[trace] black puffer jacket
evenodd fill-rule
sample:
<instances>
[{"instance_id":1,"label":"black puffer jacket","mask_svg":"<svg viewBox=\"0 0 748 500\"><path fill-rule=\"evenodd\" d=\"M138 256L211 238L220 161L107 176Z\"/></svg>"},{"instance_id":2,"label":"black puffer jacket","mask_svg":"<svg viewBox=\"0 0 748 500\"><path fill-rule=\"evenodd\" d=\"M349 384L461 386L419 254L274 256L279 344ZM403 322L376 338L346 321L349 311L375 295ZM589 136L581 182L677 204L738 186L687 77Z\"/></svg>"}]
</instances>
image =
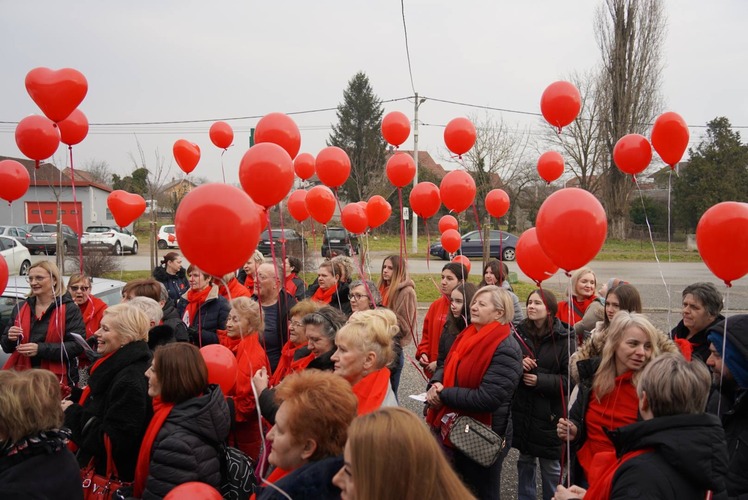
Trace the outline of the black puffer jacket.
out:
<instances>
[{"instance_id":1,"label":"black puffer jacket","mask_svg":"<svg viewBox=\"0 0 748 500\"><path fill-rule=\"evenodd\" d=\"M178 485L194 481L202 482L219 488L221 479L220 467L221 467L217 444L225 442L230 429L230 416L228 406L222 392L216 385L212 385L206 394L191 399L175 406L165 421L153 444L149 473L142 499L147 500L162 498Z\"/></svg>"},{"instance_id":2,"label":"black puffer jacket","mask_svg":"<svg viewBox=\"0 0 748 500\"><path fill-rule=\"evenodd\" d=\"M538 366L533 372L537 377L537 386L526 386L521 380L514 399L512 410L514 437L512 445L521 452L532 456L560 460L562 443L557 434L556 427L559 418L565 416L563 396L567 391L569 352L569 344L571 340L571 353L575 350L574 336L569 336L567 328L555 317L550 333L538 340L529 333L530 329L529 320L523 321L517 328L523 355L535 359Z\"/></svg>"},{"instance_id":3,"label":"black puffer jacket","mask_svg":"<svg viewBox=\"0 0 748 500\"><path fill-rule=\"evenodd\" d=\"M276 487L295 500L337 500L341 498L341 490L332 483L333 476L342 468L344 461L342 455L308 463L290 473L276 482ZM275 488L264 487L257 496L257 500L282 500L289 498Z\"/></svg>"},{"instance_id":4,"label":"black puffer jacket","mask_svg":"<svg viewBox=\"0 0 748 500\"><path fill-rule=\"evenodd\" d=\"M106 474L106 453L103 437L105 432L109 437L112 445L112 454L120 478L126 481L132 481L141 441L151 417L152 410L145 373L151 363L151 353L145 341L136 341L123 346L94 370L88 381L91 391L89 396L82 406L74 404L65 411L65 426L72 430L72 439L79 447L78 459L81 466L87 465L92 456L96 457L96 472L102 474Z\"/></svg>"},{"instance_id":5,"label":"black puffer jacket","mask_svg":"<svg viewBox=\"0 0 748 500\"><path fill-rule=\"evenodd\" d=\"M166 301L162 308L163 315L162 320L163 324L170 327L173 331L175 339L180 342L185 342L189 341L188 331L186 326L182 320L176 307L171 301Z\"/></svg>"},{"instance_id":6,"label":"black puffer jacket","mask_svg":"<svg viewBox=\"0 0 748 500\"><path fill-rule=\"evenodd\" d=\"M169 299L176 303L180 300L181 296L189 289L189 283L184 269L182 268L174 275L169 274L163 266L159 266L154 269L152 274L155 279L165 285L169 295Z\"/></svg>"},{"instance_id":7,"label":"black puffer jacket","mask_svg":"<svg viewBox=\"0 0 748 500\"><path fill-rule=\"evenodd\" d=\"M226 321L231 308L227 300L223 297L219 295L218 287L214 285L209 285L212 287L205 301L200 306L190 319L189 330L193 331L194 335L191 341L196 345L200 347L206 345L219 343L217 330L225 330L226 326ZM183 295L185 302L187 299L187 292Z\"/></svg>"},{"instance_id":8,"label":"black puffer jacket","mask_svg":"<svg viewBox=\"0 0 748 500\"><path fill-rule=\"evenodd\" d=\"M702 500L707 490L712 490L716 493L724 491L727 466L727 453L724 442L724 434L718 418L709 414L685 414L659 417L625 426L608 433L619 457L630 451L649 448L654 450L630 459L618 467L614 475L611 499L622 499L641 498L683 500Z\"/></svg>"},{"instance_id":9,"label":"black puffer jacket","mask_svg":"<svg viewBox=\"0 0 748 500\"><path fill-rule=\"evenodd\" d=\"M710 354L709 347L709 342L707 338L709 331L713 330L716 324L723 322L725 318L721 315L719 315L714 321L704 329L698 332L688 340L691 344L692 348L692 358L698 358L705 363ZM673 339L679 338L686 339L688 335L689 331L684 325L682 319L672 330L671 332Z\"/></svg>"}]
</instances>

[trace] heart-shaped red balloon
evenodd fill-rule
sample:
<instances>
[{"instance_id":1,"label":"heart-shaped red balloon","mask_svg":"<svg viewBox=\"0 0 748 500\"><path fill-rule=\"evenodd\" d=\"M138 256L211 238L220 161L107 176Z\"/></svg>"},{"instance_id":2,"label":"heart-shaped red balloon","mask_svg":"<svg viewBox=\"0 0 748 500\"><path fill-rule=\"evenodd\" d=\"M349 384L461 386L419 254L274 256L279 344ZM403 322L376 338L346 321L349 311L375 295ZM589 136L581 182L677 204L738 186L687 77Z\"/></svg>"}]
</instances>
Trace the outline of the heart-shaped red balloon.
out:
<instances>
[{"instance_id":1,"label":"heart-shaped red balloon","mask_svg":"<svg viewBox=\"0 0 748 500\"><path fill-rule=\"evenodd\" d=\"M49 119L55 122L60 122L68 117L80 104L86 96L88 88L88 83L84 75L75 69L69 68L54 70L40 66L28 72L25 81L26 89L32 99Z\"/></svg>"},{"instance_id":2,"label":"heart-shaped red balloon","mask_svg":"<svg viewBox=\"0 0 748 500\"><path fill-rule=\"evenodd\" d=\"M195 169L200 159L201 153L198 145L184 139L178 139L173 146L173 155L179 166L185 173L189 174Z\"/></svg>"},{"instance_id":3,"label":"heart-shaped red balloon","mask_svg":"<svg viewBox=\"0 0 748 500\"><path fill-rule=\"evenodd\" d=\"M123 227L129 226L133 222L145 212L146 203L143 197L139 195L127 192L123 190L115 190L109 194L107 201L107 205L113 216L118 226Z\"/></svg>"}]
</instances>

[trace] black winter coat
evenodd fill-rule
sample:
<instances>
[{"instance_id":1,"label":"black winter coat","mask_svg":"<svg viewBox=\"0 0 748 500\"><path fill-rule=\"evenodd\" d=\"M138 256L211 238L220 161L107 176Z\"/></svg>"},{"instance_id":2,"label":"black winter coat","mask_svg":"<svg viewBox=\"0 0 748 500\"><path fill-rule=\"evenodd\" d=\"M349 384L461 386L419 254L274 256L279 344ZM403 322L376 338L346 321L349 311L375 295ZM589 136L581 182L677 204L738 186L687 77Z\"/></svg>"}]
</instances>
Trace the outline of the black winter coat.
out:
<instances>
[{"instance_id":1,"label":"black winter coat","mask_svg":"<svg viewBox=\"0 0 748 500\"><path fill-rule=\"evenodd\" d=\"M342 455L335 457L329 457L321 460L308 463L290 473L275 483L278 488L286 493L295 500L336 500L340 499L341 490L332 483L332 479L342 467L344 462ZM283 500L287 497L274 488L265 486L257 496L257 500Z\"/></svg>"},{"instance_id":2,"label":"black winter coat","mask_svg":"<svg viewBox=\"0 0 748 500\"><path fill-rule=\"evenodd\" d=\"M159 266L154 269L152 274L155 279L165 285L169 295L169 299L176 304L182 296L189 288L189 282L186 276L186 271L182 268L174 275L169 274L164 267Z\"/></svg>"},{"instance_id":3,"label":"black winter coat","mask_svg":"<svg viewBox=\"0 0 748 500\"><path fill-rule=\"evenodd\" d=\"M223 394L217 385L211 385L207 393L174 406L159 432L153 445L149 473L142 499L147 500L162 498L178 485L194 481L203 482L217 488L221 482L221 465L217 443L224 443L229 433L230 423L229 408Z\"/></svg>"},{"instance_id":4,"label":"black winter coat","mask_svg":"<svg viewBox=\"0 0 748 500\"><path fill-rule=\"evenodd\" d=\"M189 341L189 337L186 325L184 323L181 318L177 308L175 306L171 301L166 301L162 308L163 315L162 320L163 324L170 327L173 331L175 339L180 342L185 342Z\"/></svg>"},{"instance_id":5,"label":"black winter coat","mask_svg":"<svg viewBox=\"0 0 748 500\"><path fill-rule=\"evenodd\" d=\"M659 417L622 427L607 433L615 446L619 458L628 452L646 448L653 448L653 450L630 459L618 467L614 475L611 499L624 499L639 498L643 499L702 500L709 489L717 493L725 490L725 474L727 470L727 453L724 442L724 433L717 417L709 414L684 414L671 416Z\"/></svg>"},{"instance_id":6,"label":"black winter coat","mask_svg":"<svg viewBox=\"0 0 748 500\"><path fill-rule=\"evenodd\" d=\"M569 342L571 342L571 353L575 350L574 336L569 337L567 327L555 317L551 332L537 341L531 334L527 319L516 327L523 356L528 356L536 360L538 366L533 372L537 377L537 386L526 386L521 380L514 398L512 412L514 437L511 445L522 453L537 457L559 460L561 456L562 442L558 437L556 428L558 419L565 415L564 400L562 396L567 393L569 353Z\"/></svg>"},{"instance_id":7,"label":"black winter coat","mask_svg":"<svg viewBox=\"0 0 748 500\"><path fill-rule=\"evenodd\" d=\"M349 287L347 282L339 282L338 287L329 304L326 304L337 309L344 313L346 316L350 316L352 313L349 297ZM319 288L319 285L316 281L307 287L306 292L306 297L311 298Z\"/></svg>"},{"instance_id":8,"label":"black winter coat","mask_svg":"<svg viewBox=\"0 0 748 500\"><path fill-rule=\"evenodd\" d=\"M724 316L719 315L712 323L689 339L693 350L692 355L693 358L698 358L705 363L710 354L709 347L709 342L707 338L708 332L712 330L716 324L724 321ZM674 339L679 338L686 339L689 333L682 320L672 329L672 338Z\"/></svg>"},{"instance_id":9,"label":"black winter coat","mask_svg":"<svg viewBox=\"0 0 748 500\"><path fill-rule=\"evenodd\" d=\"M96 458L96 471L100 474L106 474L106 454L103 435L107 434L111 440L113 458L120 478L125 481L132 481L141 442L150 419L152 410L145 373L151 363L151 353L145 341L136 341L125 345L95 369L88 382L91 389L90 395L83 405L74 404L65 411L65 424L72 432L72 440L79 446L78 459L80 465L84 466L88 464L92 456Z\"/></svg>"},{"instance_id":10,"label":"black winter coat","mask_svg":"<svg viewBox=\"0 0 748 500\"><path fill-rule=\"evenodd\" d=\"M206 299L190 319L189 329L192 333L190 334L192 342L199 347L212 344L219 344L217 330L225 330L226 326L226 321L231 308L228 301L223 297L219 295L218 287L214 285L210 285L212 288ZM185 301L187 300L186 292L183 296Z\"/></svg>"}]
</instances>

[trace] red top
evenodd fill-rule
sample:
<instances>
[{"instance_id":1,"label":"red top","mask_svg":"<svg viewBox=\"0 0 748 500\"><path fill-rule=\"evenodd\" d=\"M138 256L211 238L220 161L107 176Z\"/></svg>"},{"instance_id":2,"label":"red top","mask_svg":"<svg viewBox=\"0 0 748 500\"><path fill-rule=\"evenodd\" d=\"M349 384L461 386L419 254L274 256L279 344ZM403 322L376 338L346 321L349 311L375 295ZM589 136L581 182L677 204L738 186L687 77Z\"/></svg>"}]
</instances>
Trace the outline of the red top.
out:
<instances>
[{"instance_id":1,"label":"red top","mask_svg":"<svg viewBox=\"0 0 748 500\"><path fill-rule=\"evenodd\" d=\"M265 351L260 344L257 332L243 338L239 343L236 350L236 354L238 367L236 384L234 392L235 396L234 398L236 407L236 422L242 422L258 418L255 413L256 403L252 390L251 381L256 371L264 367L270 372L270 365Z\"/></svg>"},{"instance_id":2,"label":"red top","mask_svg":"<svg viewBox=\"0 0 748 500\"><path fill-rule=\"evenodd\" d=\"M227 286L221 285L219 287L219 294L225 298L229 301L236 298L243 296L251 298L252 294L248 288L240 283L236 278L232 278L227 284Z\"/></svg>"},{"instance_id":3,"label":"red top","mask_svg":"<svg viewBox=\"0 0 748 500\"><path fill-rule=\"evenodd\" d=\"M448 317L450 306L449 300L446 296L442 296L431 304L424 318L422 337L417 349L416 356L419 360L422 354L426 354L431 362L436 361L438 354L439 340L443 329Z\"/></svg>"}]
</instances>

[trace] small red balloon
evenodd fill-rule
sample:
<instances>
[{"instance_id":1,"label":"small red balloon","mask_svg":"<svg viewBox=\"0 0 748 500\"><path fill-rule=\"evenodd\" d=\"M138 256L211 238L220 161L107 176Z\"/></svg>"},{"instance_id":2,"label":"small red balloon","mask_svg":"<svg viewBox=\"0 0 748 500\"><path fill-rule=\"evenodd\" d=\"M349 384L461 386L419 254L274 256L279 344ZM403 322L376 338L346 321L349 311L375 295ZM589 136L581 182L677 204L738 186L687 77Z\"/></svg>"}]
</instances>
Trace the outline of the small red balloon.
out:
<instances>
[{"instance_id":1,"label":"small red balloon","mask_svg":"<svg viewBox=\"0 0 748 500\"><path fill-rule=\"evenodd\" d=\"M306 207L306 201L307 191L299 189L292 192L287 201L287 207L289 212L294 219L299 222L302 222L309 217L309 213Z\"/></svg>"},{"instance_id":2,"label":"small red balloon","mask_svg":"<svg viewBox=\"0 0 748 500\"><path fill-rule=\"evenodd\" d=\"M321 182L331 188L338 188L346 182L350 174L351 168L351 162L346 152L342 149L334 146L323 148L317 156L315 163L316 172Z\"/></svg>"},{"instance_id":3,"label":"small red balloon","mask_svg":"<svg viewBox=\"0 0 748 500\"><path fill-rule=\"evenodd\" d=\"M458 222L456 218L451 215L445 215L439 219L438 227L441 234L442 233L449 229L459 230Z\"/></svg>"},{"instance_id":4,"label":"small red balloon","mask_svg":"<svg viewBox=\"0 0 748 500\"><path fill-rule=\"evenodd\" d=\"M522 272L534 281L538 285L546 279L554 275L558 270L558 268L545 253L539 243L537 237L536 228L533 227L527 230L519 237L516 248L516 261Z\"/></svg>"},{"instance_id":5,"label":"small red balloon","mask_svg":"<svg viewBox=\"0 0 748 500\"><path fill-rule=\"evenodd\" d=\"M450 151L457 155L462 155L471 149L475 143L477 135L475 127L469 119L463 117L459 117L451 120L447 125L444 132L444 140L445 144Z\"/></svg>"},{"instance_id":6,"label":"small red balloon","mask_svg":"<svg viewBox=\"0 0 748 500\"><path fill-rule=\"evenodd\" d=\"M75 145L83 141L87 135L89 130L89 124L86 116L80 109L76 109L66 118L58 123L61 138L61 142L70 146Z\"/></svg>"},{"instance_id":7,"label":"small red balloon","mask_svg":"<svg viewBox=\"0 0 748 500\"><path fill-rule=\"evenodd\" d=\"M680 162L687 148L690 137L690 133L687 125L684 119L678 114L674 112L666 112L656 119L651 132L652 145L665 163L674 168L677 163Z\"/></svg>"},{"instance_id":8,"label":"small red balloon","mask_svg":"<svg viewBox=\"0 0 748 500\"><path fill-rule=\"evenodd\" d=\"M476 193L476 185L474 180L470 174L463 170L454 170L447 173L443 178L440 185L440 194L442 202L447 208L455 212L462 212L473 204Z\"/></svg>"},{"instance_id":9,"label":"small red balloon","mask_svg":"<svg viewBox=\"0 0 748 500\"><path fill-rule=\"evenodd\" d=\"M389 113L383 118L381 126L382 134L385 140L390 144L397 147L404 143L409 137L411 129L410 121L404 113L398 111L394 111Z\"/></svg>"},{"instance_id":10,"label":"small red balloon","mask_svg":"<svg viewBox=\"0 0 748 500\"><path fill-rule=\"evenodd\" d=\"M633 175L639 174L647 168L651 162L652 158L652 148L648 140L643 136L639 134L627 134L618 140L613 151L613 156L615 164L622 172Z\"/></svg>"},{"instance_id":11,"label":"small red balloon","mask_svg":"<svg viewBox=\"0 0 748 500\"><path fill-rule=\"evenodd\" d=\"M6 289L9 277L9 270L6 259L0 254L0 294L2 294Z\"/></svg>"},{"instance_id":12,"label":"small red balloon","mask_svg":"<svg viewBox=\"0 0 748 500\"><path fill-rule=\"evenodd\" d=\"M440 241L443 248L450 254L456 252L460 248L461 242L461 238L460 234L457 230L453 229L448 229L443 233L442 233Z\"/></svg>"},{"instance_id":13,"label":"small red balloon","mask_svg":"<svg viewBox=\"0 0 748 500\"><path fill-rule=\"evenodd\" d=\"M255 144L267 142L275 143L285 149L291 158L295 158L299 151L301 143L301 135L297 125L292 118L282 113L275 112L265 116L257 123L255 131Z\"/></svg>"},{"instance_id":14,"label":"small red balloon","mask_svg":"<svg viewBox=\"0 0 748 500\"><path fill-rule=\"evenodd\" d=\"M451 261L455 263L462 264L465 268L468 273L470 272L471 268L471 263L469 259L469 258L463 255L457 255L453 257Z\"/></svg>"},{"instance_id":15,"label":"small red balloon","mask_svg":"<svg viewBox=\"0 0 748 500\"><path fill-rule=\"evenodd\" d=\"M386 173L389 180L394 186L401 188L406 186L412 182L415 176L416 170L415 163L411 155L404 153L396 153L387 161L386 168Z\"/></svg>"},{"instance_id":16,"label":"small red balloon","mask_svg":"<svg viewBox=\"0 0 748 500\"><path fill-rule=\"evenodd\" d=\"M229 395L235 386L237 373L237 360L235 355L226 347L219 344L212 344L201 347L200 352L208 368L208 382L211 384L218 384L225 395Z\"/></svg>"},{"instance_id":17,"label":"small red balloon","mask_svg":"<svg viewBox=\"0 0 748 500\"><path fill-rule=\"evenodd\" d=\"M430 182L420 182L412 189L409 197L410 205L414 213L423 218L427 219L433 216L438 212L441 205L441 200L439 188L434 184Z\"/></svg>"},{"instance_id":18,"label":"small red balloon","mask_svg":"<svg viewBox=\"0 0 748 500\"><path fill-rule=\"evenodd\" d=\"M115 190L108 195L107 200L107 205L115 220L118 226L123 227L128 226L144 213L146 208L146 202L142 196L122 190Z\"/></svg>"},{"instance_id":19,"label":"small red balloon","mask_svg":"<svg viewBox=\"0 0 748 500\"><path fill-rule=\"evenodd\" d=\"M221 121L217 121L211 125L209 132L209 136L213 144L217 147L222 149L226 149L231 146L234 138L234 133L232 127L228 123Z\"/></svg>"},{"instance_id":20,"label":"small red balloon","mask_svg":"<svg viewBox=\"0 0 748 500\"><path fill-rule=\"evenodd\" d=\"M550 151L542 154L538 160L537 165L537 170L541 178L543 178L548 184L558 179L564 173L564 161L563 156L559 153L554 151Z\"/></svg>"},{"instance_id":21,"label":"small red balloon","mask_svg":"<svg viewBox=\"0 0 748 500\"><path fill-rule=\"evenodd\" d=\"M305 202L307 210L312 218L321 224L327 224L331 219L334 213L336 204L335 196L329 188L320 184L311 188L307 193Z\"/></svg>"},{"instance_id":22,"label":"small red balloon","mask_svg":"<svg viewBox=\"0 0 748 500\"><path fill-rule=\"evenodd\" d=\"M503 217L508 212L510 205L510 200L508 195L503 189L495 189L488 192L485 199L485 206L488 213L492 216L498 218Z\"/></svg>"},{"instance_id":23,"label":"small red balloon","mask_svg":"<svg viewBox=\"0 0 748 500\"><path fill-rule=\"evenodd\" d=\"M199 482L188 482L179 485L172 489L164 498L164 500L182 500L186 499L193 500L222 500L223 496L216 489L205 483Z\"/></svg>"},{"instance_id":24,"label":"small red balloon","mask_svg":"<svg viewBox=\"0 0 748 500\"><path fill-rule=\"evenodd\" d=\"M540 106L542 114L548 123L556 128L560 129L574 121L578 115L581 109L581 96L578 89L571 83L566 81L557 81L548 86L542 94Z\"/></svg>"},{"instance_id":25,"label":"small red balloon","mask_svg":"<svg viewBox=\"0 0 748 500\"><path fill-rule=\"evenodd\" d=\"M271 143L260 143L253 146L245 153L240 163L239 177L242 187L256 203L268 208L277 204L283 200L293 186L294 178L294 170L293 161L285 150L277 144Z\"/></svg>"},{"instance_id":26,"label":"small red balloon","mask_svg":"<svg viewBox=\"0 0 748 500\"><path fill-rule=\"evenodd\" d=\"M181 170L188 174L194 170L200 160L201 154L200 149L198 145L184 139L178 139L173 146L173 155L177 163Z\"/></svg>"},{"instance_id":27,"label":"small red balloon","mask_svg":"<svg viewBox=\"0 0 748 500\"><path fill-rule=\"evenodd\" d=\"M14 160L2 160L0 163L0 197L10 203L15 200L21 198L28 190L30 183L30 177L27 169L20 163Z\"/></svg>"},{"instance_id":28,"label":"small red balloon","mask_svg":"<svg viewBox=\"0 0 748 500\"><path fill-rule=\"evenodd\" d=\"M365 232L368 225L367 214L365 209L356 203L351 203L342 208L341 215L341 222L344 228L348 230L351 233L356 234L360 234Z\"/></svg>"},{"instance_id":29,"label":"small red balloon","mask_svg":"<svg viewBox=\"0 0 748 500\"><path fill-rule=\"evenodd\" d=\"M373 195L368 201L366 207L366 212L369 225L372 229L378 227L385 223L390 217L392 210L390 203L383 197L379 195Z\"/></svg>"},{"instance_id":30,"label":"small red balloon","mask_svg":"<svg viewBox=\"0 0 748 500\"><path fill-rule=\"evenodd\" d=\"M27 91L33 100L47 117L54 122L60 122L67 118L81 103L87 94L88 83L83 74L73 68L65 68L58 70L53 70L43 67L30 70L25 79L25 84Z\"/></svg>"},{"instance_id":31,"label":"small red balloon","mask_svg":"<svg viewBox=\"0 0 748 500\"><path fill-rule=\"evenodd\" d=\"M698 250L704 262L713 274L725 282L726 286L731 286L732 282L745 276L748 271L748 204L737 202L730 201L719 203L708 209L701 217L696 229L696 241Z\"/></svg>"},{"instance_id":32,"label":"small red balloon","mask_svg":"<svg viewBox=\"0 0 748 500\"><path fill-rule=\"evenodd\" d=\"M313 155L309 153L300 153L294 160L294 169L297 176L302 180L306 180L312 177L315 173L315 159Z\"/></svg>"},{"instance_id":33,"label":"small red balloon","mask_svg":"<svg viewBox=\"0 0 748 500\"><path fill-rule=\"evenodd\" d=\"M16 143L22 153L28 158L39 161L44 160L52 156L56 151L59 146L60 140L60 136L59 129L56 124L46 117L37 115L32 115L22 119L18 124L15 131L15 137Z\"/></svg>"}]
</instances>

